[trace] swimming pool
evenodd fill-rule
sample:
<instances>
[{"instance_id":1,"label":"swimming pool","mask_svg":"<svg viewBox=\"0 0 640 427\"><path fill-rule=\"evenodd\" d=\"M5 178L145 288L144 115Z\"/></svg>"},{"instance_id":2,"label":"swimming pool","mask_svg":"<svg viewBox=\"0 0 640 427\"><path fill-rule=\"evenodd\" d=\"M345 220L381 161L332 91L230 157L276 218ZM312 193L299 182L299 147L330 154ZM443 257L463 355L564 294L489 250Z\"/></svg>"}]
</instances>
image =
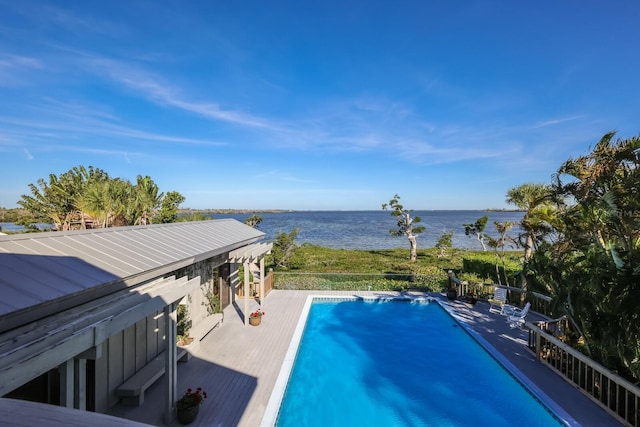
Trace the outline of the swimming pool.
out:
<instances>
[{"instance_id":1,"label":"swimming pool","mask_svg":"<svg viewBox=\"0 0 640 427\"><path fill-rule=\"evenodd\" d=\"M263 425L291 426L364 425L401 426L498 425L541 426L566 425L535 397L438 304L423 300L317 298L309 299L265 415ZM305 326L304 315L309 311Z\"/></svg>"}]
</instances>

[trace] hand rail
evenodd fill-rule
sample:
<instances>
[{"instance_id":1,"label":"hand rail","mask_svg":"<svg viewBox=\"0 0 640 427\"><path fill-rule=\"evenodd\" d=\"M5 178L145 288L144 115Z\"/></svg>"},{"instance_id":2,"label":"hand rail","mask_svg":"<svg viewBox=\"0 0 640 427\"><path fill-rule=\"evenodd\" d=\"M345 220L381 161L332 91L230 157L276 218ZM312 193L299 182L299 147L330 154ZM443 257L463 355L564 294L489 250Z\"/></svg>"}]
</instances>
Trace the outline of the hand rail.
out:
<instances>
[{"instance_id":1,"label":"hand rail","mask_svg":"<svg viewBox=\"0 0 640 427\"><path fill-rule=\"evenodd\" d=\"M562 376L609 413L628 425L640 426L640 388L622 377L596 362L554 336L544 331L533 322L525 322L529 332L528 347L535 352L536 359L549 365L554 371Z\"/></svg>"}]
</instances>

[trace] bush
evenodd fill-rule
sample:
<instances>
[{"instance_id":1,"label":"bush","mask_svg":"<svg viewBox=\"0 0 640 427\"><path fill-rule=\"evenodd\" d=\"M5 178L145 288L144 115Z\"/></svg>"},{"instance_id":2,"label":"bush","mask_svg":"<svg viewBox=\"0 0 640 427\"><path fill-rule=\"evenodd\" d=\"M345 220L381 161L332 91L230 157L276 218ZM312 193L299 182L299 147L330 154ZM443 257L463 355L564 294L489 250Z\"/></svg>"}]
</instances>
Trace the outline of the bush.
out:
<instances>
[{"instance_id":1,"label":"bush","mask_svg":"<svg viewBox=\"0 0 640 427\"><path fill-rule=\"evenodd\" d=\"M514 278L521 270L521 264L518 258L511 254L505 255L504 264L496 254L488 253L470 253L463 256L462 265L463 271L468 274L473 274L480 279L479 282L500 283L504 282L506 276L512 283ZM497 275L499 271L500 279ZM498 265L498 271L495 269Z\"/></svg>"},{"instance_id":2,"label":"bush","mask_svg":"<svg viewBox=\"0 0 640 427\"><path fill-rule=\"evenodd\" d=\"M438 291L442 288L442 284L446 279L446 274L437 276L425 274L360 274L338 273L291 273L279 272L274 275L274 287L278 289L295 290L316 290L377 291L396 291L415 290L427 292L432 291Z\"/></svg>"}]
</instances>

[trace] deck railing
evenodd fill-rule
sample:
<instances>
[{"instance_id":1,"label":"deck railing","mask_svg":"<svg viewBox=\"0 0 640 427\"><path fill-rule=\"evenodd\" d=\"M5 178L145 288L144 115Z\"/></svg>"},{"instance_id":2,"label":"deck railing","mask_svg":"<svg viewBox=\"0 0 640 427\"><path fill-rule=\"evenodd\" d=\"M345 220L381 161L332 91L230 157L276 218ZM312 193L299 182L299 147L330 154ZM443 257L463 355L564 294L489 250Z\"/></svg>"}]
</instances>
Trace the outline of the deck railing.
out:
<instances>
[{"instance_id":1,"label":"deck railing","mask_svg":"<svg viewBox=\"0 0 640 427\"><path fill-rule=\"evenodd\" d=\"M537 359L545 363L565 378L607 411L624 423L633 426L640 426L640 388L599 364L544 330L535 323L527 322L526 326L529 331L528 346L535 354Z\"/></svg>"}]
</instances>

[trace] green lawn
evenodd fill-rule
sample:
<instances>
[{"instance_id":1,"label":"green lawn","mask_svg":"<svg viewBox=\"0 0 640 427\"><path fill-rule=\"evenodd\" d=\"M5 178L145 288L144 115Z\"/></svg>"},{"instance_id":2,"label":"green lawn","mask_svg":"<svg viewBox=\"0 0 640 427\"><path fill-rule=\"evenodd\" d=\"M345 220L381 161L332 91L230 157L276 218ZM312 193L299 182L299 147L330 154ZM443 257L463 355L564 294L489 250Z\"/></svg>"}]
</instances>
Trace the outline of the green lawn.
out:
<instances>
[{"instance_id":1,"label":"green lawn","mask_svg":"<svg viewBox=\"0 0 640 427\"><path fill-rule=\"evenodd\" d=\"M335 249L305 244L296 249L295 253L286 269L273 267L276 275L276 287L283 289L340 289L344 290L367 289L371 286L375 290L400 290L413 289L425 291L440 291L447 285L447 269L455 270L460 279L472 282L494 282L490 277L483 277L472 271L463 271L463 258L474 259L478 257L494 257L492 252L472 251L457 249L449 249L444 256L438 256L441 252L435 248L419 249L417 261L413 262L409 259L409 249L357 250ZM495 270L492 260L488 270ZM514 257L521 254L513 252Z\"/></svg>"}]
</instances>

